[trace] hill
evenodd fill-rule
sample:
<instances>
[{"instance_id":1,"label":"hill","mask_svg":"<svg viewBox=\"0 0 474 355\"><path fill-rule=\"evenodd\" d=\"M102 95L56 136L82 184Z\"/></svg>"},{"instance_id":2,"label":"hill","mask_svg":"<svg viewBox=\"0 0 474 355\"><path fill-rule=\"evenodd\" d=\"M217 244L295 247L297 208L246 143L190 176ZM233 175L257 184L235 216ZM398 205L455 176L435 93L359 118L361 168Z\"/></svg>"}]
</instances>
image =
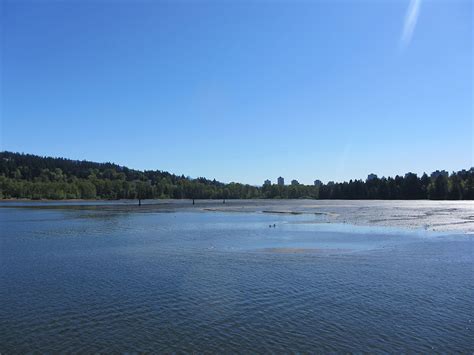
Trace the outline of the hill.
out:
<instances>
[{"instance_id":1,"label":"hill","mask_svg":"<svg viewBox=\"0 0 474 355\"><path fill-rule=\"evenodd\" d=\"M318 186L297 184L288 186L268 185L260 187L237 183L226 184L201 177L194 179L158 170L139 171L115 164L73 160L16 153L4 151L0 153L0 198L55 199L148 199L156 198L195 199L304 198L339 199L474 199L474 168L450 174L436 174L432 178L425 174L421 177L411 173L393 178L375 178L368 181L356 180L340 183L334 183Z\"/></svg>"}]
</instances>

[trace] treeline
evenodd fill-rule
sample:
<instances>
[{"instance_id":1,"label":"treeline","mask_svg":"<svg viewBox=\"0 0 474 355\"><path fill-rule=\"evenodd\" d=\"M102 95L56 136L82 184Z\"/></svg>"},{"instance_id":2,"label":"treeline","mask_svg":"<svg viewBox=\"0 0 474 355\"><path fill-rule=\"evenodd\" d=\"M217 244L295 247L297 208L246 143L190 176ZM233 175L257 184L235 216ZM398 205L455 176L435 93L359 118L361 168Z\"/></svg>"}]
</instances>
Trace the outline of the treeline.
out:
<instances>
[{"instance_id":1,"label":"treeline","mask_svg":"<svg viewBox=\"0 0 474 355\"><path fill-rule=\"evenodd\" d=\"M258 188L253 186L234 183L226 184L200 177L195 179L179 176L162 171L140 171L110 163L98 163L86 161L78 161L61 158L42 157L33 155L8 152L0 152L0 198L57 199L160 199L168 198L175 199L193 198L198 199L215 199L260 198L260 192Z\"/></svg>"},{"instance_id":2,"label":"treeline","mask_svg":"<svg viewBox=\"0 0 474 355\"><path fill-rule=\"evenodd\" d=\"M324 199L421 199L444 200L474 200L474 171L471 167L469 171L463 170L450 175L440 174L430 177L426 173L419 177L415 174L409 173L404 176L397 176L394 178L375 178L366 182L359 180L321 186L319 193L319 198Z\"/></svg>"},{"instance_id":3,"label":"treeline","mask_svg":"<svg viewBox=\"0 0 474 355\"><path fill-rule=\"evenodd\" d=\"M195 179L158 170L150 171L140 171L109 163L98 163L7 152L0 152L0 198L57 199L159 199L167 198L178 199L217 199L286 198L341 199L474 199L474 169L460 171L450 175L442 174L432 177L425 174L420 177L411 173L393 178L374 178L369 181L355 180L342 183L332 183L318 186L297 184L288 186L266 185L259 187L237 183L226 184L200 177Z\"/></svg>"}]
</instances>

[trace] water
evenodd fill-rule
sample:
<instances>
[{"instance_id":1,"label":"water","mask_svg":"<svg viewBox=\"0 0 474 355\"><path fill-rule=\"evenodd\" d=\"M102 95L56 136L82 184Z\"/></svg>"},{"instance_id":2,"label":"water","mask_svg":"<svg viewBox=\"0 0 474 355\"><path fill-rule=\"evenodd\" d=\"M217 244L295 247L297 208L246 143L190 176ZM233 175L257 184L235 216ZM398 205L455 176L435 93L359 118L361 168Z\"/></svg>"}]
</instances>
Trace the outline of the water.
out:
<instances>
[{"instance_id":1,"label":"water","mask_svg":"<svg viewBox=\"0 0 474 355\"><path fill-rule=\"evenodd\" d=\"M365 351L370 352L473 352L474 292L474 241L472 235L411 229L399 229L377 226L324 223L319 215L296 215L249 212L243 213L178 209L160 210L98 207L94 208L0 208L0 353L49 352L172 352L289 352Z\"/></svg>"}]
</instances>

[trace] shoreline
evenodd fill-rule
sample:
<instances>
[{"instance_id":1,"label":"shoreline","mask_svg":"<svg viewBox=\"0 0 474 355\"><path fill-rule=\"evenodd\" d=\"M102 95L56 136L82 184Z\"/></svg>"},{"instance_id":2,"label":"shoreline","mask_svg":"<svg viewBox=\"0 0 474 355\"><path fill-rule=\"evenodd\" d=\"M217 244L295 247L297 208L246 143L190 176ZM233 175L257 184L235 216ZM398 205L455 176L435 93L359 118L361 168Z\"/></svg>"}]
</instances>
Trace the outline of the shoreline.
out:
<instances>
[{"instance_id":1,"label":"shoreline","mask_svg":"<svg viewBox=\"0 0 474 355\"><path fill-rule=\"evenodd\" d=\"M289 218L296 223L324 223L376 227L387 227L412 230L463 233L474 233L474 201L443 201L421 200L280 200L267 199L227 200L225 204L222 200L195 200L194 206L192 200L176 199L142 200L141 207L136 200L20 200L16 199L0 201L0 209L19 208L78 210L102 211L112 213L166 213L188 212L201 213L258 213L276 220L285 220Z\"/></svg>"},{"instance_id":2,"label":"shoreline","mask_svg":"<svg viewBox=\"0 0 474 355\"><path fill-rule=\"evenodd\" d=\"M218 199L193 199L196 201L221 201L225 200L226 202L237 201L394 201L392 202L401 201L421 201L444 202L468 202L470 201L474 203L474 199L331 199L309 198L297 198L293 199L289 198L266 198L238 199L228 198L224 199L220 198ZM1 198L0 202L54 202L110 202L137 201L140 199L42 199L20 198ZM142 202L149 201L194 201L190 198L179 199L167 198L165 199L141 199Z\"/></svg>"}]
</instances>

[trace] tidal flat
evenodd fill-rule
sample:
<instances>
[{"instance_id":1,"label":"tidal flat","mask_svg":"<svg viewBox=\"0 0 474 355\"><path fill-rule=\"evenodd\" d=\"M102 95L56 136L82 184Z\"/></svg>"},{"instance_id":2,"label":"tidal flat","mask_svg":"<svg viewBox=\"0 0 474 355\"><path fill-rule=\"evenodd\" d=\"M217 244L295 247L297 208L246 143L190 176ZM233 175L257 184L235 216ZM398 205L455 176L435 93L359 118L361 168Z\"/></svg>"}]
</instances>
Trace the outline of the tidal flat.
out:
<instances>
[{"instance_id":1,"label":"tidal flat","mask_svg":"<svg viewBox=\"0 0 474 355\"><path fill-rule=\"evenodd\" d=\"M361 352L452 352L472 353L474 349L473 333L474 307L474 203L469 201L333 201L311 200L203 200L150 200L137 207L136 201L2 202L0 210L0 353L51 352Z\"/></svg>"}]
</instances>

